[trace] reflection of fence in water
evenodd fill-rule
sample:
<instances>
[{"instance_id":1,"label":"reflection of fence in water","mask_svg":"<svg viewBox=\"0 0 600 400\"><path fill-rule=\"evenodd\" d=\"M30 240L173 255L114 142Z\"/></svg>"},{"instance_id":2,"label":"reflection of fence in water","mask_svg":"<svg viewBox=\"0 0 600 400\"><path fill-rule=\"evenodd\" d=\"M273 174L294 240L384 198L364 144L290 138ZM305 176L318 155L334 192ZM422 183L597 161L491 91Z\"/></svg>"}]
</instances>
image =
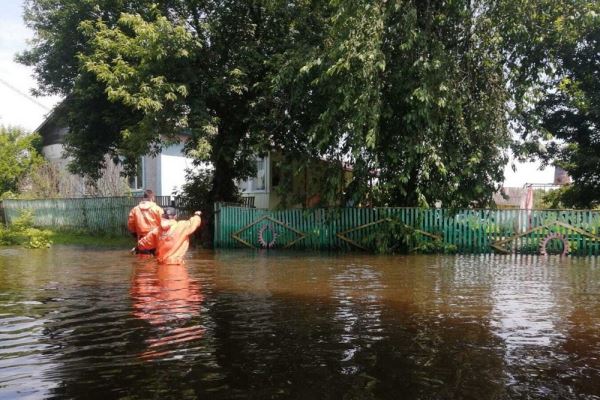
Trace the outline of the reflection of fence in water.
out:
<instances>
[{"instance_id":1,"label":"reflection of fence in water","mask_svg":"<svg viewBox=\"0 0 600 400\"><path fill-rule=\"evenodd\" d=\"M401 223L415 230L423 241L432 241L439 237L442 243L454 245L460 253L489 253L494 251L504 253L538 253L540 244L547 235L554 233L562 234L569 242L572 254L588 255L599 254L600 213L593 211L553 210L468 210L453 211L442 209L395 208L363 208L267 210L246 208L229 205L217 205L214 240L216 247L230 248L235 247L261 247L258 239L260 230L266 216L273 220L278 234L276 247L286 247L292 242L291 248L328 249L349 249L360 248L365 239L382 229L387 222ZM550 240L547 248L549 252L560 252L562 244L557 240Z\"/></svg>"}]
</instances>

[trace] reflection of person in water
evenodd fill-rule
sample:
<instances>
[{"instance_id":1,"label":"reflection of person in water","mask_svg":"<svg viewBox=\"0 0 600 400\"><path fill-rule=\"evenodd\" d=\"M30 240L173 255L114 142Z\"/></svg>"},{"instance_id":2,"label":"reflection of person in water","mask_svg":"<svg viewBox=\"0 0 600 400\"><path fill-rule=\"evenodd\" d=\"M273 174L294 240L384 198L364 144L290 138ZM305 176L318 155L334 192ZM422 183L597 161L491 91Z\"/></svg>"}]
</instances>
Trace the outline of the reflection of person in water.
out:
<instances>
[{"instance_id":1,"label":"reflection of person in water","mask_svg":"<svg viewBox=\"0 0 600 400\"><path fill-rule=\"evenodd\" d=\"M131 291L134 316L148 322L157 332L156 337L146 340L148 348L142 355L143 358L155 358L174 352L176 346L198 339L203 336L203 327L189 323L198 317L203 299L198 282L190 278L186 268L182 265L157 265L153 262L138 265L135 270Z\"/></svg>"}]
</instances>

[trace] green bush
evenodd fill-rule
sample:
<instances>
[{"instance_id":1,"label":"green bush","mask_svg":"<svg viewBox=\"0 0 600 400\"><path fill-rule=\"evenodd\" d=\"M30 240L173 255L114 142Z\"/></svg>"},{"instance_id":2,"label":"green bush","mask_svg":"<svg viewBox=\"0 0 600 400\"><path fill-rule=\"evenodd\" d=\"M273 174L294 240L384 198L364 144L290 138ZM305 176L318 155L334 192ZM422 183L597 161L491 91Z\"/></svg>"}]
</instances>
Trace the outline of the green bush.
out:
<instances>
[{"instance_id":1,"label":"green bush","mask_svg":"<svg viewBox=\"0 0 600 400\"><path fill-rule=\"evenodd\" d=\"M454 253L458 250L455 245L442 243L443 241L426 238L413 228L396 219L390 219L389 221L377 225L375 232L370 233L361 240L363 246L369 250L377 254L392 254L423 253L427 254L442 253Z\"/></svg>"},{"instance_id":2,"label":"green bush","mask_svg":"<svg viewBox=\"0 0 600 400\"><path fill-rule=\"evenodd\" d=\"M38 229L33 227L33 217L31 211L22 211L19 217L15 219L11 225L6 228L0 226L0 245L21 245L27 248L47 248L51 246L52 242L50 238L52 234L50 231Z\"/></svg>"}]
</instances>

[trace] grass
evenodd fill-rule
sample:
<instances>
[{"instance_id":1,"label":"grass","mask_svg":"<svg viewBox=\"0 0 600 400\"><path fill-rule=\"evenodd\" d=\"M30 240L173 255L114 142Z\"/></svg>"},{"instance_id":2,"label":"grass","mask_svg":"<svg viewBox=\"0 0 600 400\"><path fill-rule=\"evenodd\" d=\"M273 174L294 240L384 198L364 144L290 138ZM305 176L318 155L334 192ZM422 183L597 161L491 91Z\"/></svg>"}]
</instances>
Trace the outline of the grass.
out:
<instances>
[{"instance_id":1,"label":"grass","mask_svg":"<svg viewBox=\"0 0 600 400\"><path fill-rule=\"evenodd\" d=\"M134 246L135 242L133 238L129 236L119 236L95 234L82 232L60 231L52 231L50 238L54 245L72 245L94 247L103 247L110 248L115 247L126 248L130 248Z\"/></svg>"}]
</instances>

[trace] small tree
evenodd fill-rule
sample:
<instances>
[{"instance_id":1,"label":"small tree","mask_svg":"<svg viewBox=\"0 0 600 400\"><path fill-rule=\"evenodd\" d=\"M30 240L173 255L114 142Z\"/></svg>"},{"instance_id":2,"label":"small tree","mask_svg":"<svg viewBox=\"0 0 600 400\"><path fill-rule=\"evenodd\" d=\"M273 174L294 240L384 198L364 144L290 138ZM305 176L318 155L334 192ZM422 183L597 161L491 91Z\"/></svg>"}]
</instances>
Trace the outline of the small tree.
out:
<instances>
[{"instance_id":1,"label":"small tree","mask_svg":"<svg viewBox=\"0 0 600 400\"><path fill-rule=\"evenodd\" d=\"M0 195L4 195L8 192L18 192L19 182L31 169L43 164L43 159L39 152L41 141L39 135L35 134L30 134L20 128L0 126Z\"/></svg>"}]
</instances>

